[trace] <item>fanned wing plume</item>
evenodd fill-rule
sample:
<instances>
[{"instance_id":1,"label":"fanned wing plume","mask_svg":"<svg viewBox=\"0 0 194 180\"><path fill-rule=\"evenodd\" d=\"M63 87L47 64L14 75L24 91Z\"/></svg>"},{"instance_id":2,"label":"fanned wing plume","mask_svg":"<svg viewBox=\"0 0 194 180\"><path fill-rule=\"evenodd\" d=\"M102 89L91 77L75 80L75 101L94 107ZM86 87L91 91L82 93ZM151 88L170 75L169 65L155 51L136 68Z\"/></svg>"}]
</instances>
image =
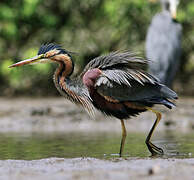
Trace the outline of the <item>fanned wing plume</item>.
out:
<instances>
[{"instance_id":1,"label":"fanned wing plume","mask_svg":"<svg viewBox=\"0 0 194 180\"><path fill-rule=\"evenodd\" d=\"M148 62L147 60L139 57L136 54L128 52L115 52L105 56L101 56L96 58L88 63L81 75L81 77L89 70L97 68L103 73L96 79L95 87L96 91L102 96L106 98L110 98L115 101L124 102L128 101L131 102L137 102L145 104L148 103L163 104L170 108L175 105L166 99L176 99L177 97L176 93L165 86L161 85L158 79L143 70Z\"/></svg>"},{"instance_id":2,"label":"fanned wing plume","mask_svg":"<svg viewBox=\"0 0 194 180\"><path fill-rule=\"evenodd\" d=\"M139 54L132 53L127 51L125 52L114 52L107 55L101 56L98 57L90 61L86 66L81 75L82 77L89 69L98 68L103 70L110 69L121 69L125 68L130 69L143 69L147 66L148 62L147 60L142 58L137 55Z\"/></svg>"}]
</instances>

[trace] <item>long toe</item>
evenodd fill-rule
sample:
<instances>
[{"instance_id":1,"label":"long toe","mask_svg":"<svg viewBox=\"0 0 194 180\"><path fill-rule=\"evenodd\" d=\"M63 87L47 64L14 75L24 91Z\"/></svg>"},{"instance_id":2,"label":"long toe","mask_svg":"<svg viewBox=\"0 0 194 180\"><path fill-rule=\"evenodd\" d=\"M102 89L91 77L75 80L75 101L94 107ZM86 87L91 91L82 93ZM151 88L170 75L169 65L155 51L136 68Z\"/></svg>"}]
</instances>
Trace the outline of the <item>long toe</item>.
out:
<instances>
[{"instance_id":1,"label":"long toe","mask_svg":"<svg viewBox=\"0 0 194 180\"><path fill-rule=\"evenodd\" d=\"M159 155L163 155L164 153L163 149L158 147L150 142L149 142L147 143L146 143L149 150L152 155L152 156Z\"/></svg>"}]
</instances>

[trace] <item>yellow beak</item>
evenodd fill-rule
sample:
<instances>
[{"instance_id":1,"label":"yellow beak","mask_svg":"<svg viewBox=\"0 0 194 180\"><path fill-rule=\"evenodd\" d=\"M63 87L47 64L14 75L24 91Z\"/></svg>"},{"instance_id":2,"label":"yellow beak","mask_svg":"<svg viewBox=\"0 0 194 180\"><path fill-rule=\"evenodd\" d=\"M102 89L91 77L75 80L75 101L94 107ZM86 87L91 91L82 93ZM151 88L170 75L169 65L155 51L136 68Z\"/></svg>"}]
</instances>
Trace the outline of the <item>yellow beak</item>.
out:
<instances>
[{"instance_id":1,"label":"yellow beak","mask_svg":"<svg viewBox=\"0 0 194 180\"><path fill-rule=\"evenodd\" d=\"M36 63L39 62L43 57L44 59L44 55L42 54L40 55L38 55L32 58L24 60L9 66L9 68L21 66L28 64Z\"/></svg>"},{"instance_id":2,"label":"yellow beak","mask_svg":"<svg viewBox=\"0 0 194 180\"><path fill-rule=\"evenodd\" d=\"M171 15L173 19L176 19L177 13L177 7L175 5L170 8Z\"/></svg>"}]
</instances>

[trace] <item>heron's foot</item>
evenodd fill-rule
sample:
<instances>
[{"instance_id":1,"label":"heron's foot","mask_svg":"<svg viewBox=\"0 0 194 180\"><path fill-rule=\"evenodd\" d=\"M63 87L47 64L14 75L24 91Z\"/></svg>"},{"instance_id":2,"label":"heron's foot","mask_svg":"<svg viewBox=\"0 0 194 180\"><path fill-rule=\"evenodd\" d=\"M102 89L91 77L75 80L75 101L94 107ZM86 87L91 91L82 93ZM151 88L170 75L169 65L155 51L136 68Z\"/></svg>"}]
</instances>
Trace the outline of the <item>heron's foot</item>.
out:
<instances>
[{"instance_id":1,"label":"heron's foot","mask_svg":"<svg viewBox=\"0 0 194 180\"><path fill-rule=\"evenodd\" d=\"M159 155L163 155L164 153L163 149L158 147L150 142L149 140L147 143L146 141L146 144L148 148L152 155L153 156Z\"/></svg>"}]
</instances>

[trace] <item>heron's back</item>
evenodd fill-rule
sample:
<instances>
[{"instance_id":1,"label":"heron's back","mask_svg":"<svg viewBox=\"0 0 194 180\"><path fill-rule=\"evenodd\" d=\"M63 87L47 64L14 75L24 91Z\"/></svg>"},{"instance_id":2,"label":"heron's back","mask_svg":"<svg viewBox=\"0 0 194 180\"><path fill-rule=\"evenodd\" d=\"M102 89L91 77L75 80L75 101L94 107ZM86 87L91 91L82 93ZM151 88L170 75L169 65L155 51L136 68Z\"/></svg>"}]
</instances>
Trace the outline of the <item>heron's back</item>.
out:
<instances>
[{"instance_id":1,"label":"heron's back","mask_svg":"<svg viewBox=\"0 0 194 180\"><path fill-rule=\"evenodd\" d=\"M153 18L153 19L148 31L146 39L146 55L149 60L151 60L149 64L149 69L150 73L157 77L161 82L162 83L168 86L171 86L171 84L178 69L180 61L181 49L181 40L182 30L181 25L173 20L168 12L163 12L158 14Z\"/></svg>"}]
</instances>

